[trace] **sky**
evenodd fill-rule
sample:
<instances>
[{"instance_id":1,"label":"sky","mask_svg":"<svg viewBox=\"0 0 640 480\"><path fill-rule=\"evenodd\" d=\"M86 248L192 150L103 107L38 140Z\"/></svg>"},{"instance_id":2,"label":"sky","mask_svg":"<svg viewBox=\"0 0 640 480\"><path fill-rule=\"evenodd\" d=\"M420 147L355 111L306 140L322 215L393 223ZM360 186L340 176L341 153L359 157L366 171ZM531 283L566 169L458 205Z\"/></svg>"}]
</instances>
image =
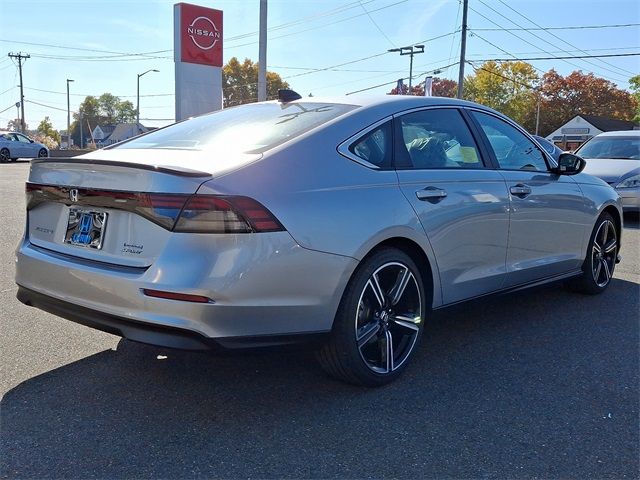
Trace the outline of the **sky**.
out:
<instances>
[{"instance_id":1,"label":"sky","mask_svg":"<svg viewBox=\"0 0 640 480\"><path fill-rule=\"evenodd\" d=\"M66 129L67 113L66 79L74 79L70 86L70 107L73 112L88 94L96 96L108 92L135 103L137 74L157 68L140 79L140 122L149 126L161 126L174 122L173 4L178 2L158 0L101 1L89 0L0 0L0 128L17 115L14 104L20 99L18 69L8 54L22 52L30 55L23 67L26 123L33 129L47 115L56 129ZM460 49L461 2L452 0L268 0L267 70L276 72L303 96L342 95L365 89L366 94L386 94L399 78L409 76L409 57L386 51L393 48L424 43L426 53L414 56L414 85L439 68L439 76L457 80ZM640 73L640 56L558 60L558 56L640 54L640 0L469 0L467 59L478 66L486 59L523 59L552 56L554 60L530 60L540 75L552 68L564 76L576 70L594 73L627 90L629 77ZM190 2L224 11L224 63L232 57L258 59L259 0L203 0ZM473 73L473 66L466 64L464 73Z\"/></svg>"}]
</instances>

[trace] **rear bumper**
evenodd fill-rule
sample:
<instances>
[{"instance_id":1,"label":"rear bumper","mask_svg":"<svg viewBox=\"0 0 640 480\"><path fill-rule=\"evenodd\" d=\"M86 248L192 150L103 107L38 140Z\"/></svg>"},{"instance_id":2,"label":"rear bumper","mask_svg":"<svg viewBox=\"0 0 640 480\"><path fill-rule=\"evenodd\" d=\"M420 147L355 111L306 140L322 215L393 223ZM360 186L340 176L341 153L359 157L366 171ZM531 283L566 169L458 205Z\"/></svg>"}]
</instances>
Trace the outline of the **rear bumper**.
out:
<instances>
[{"instance_id":1,"label":"rear bumper","mask_svg":"<svg viewBox=\"0 0 640 480\"><path fill-rule=\"evenodd\" d=\"M16 251L16 283L21 287L20 300L41 309L86 325L142 342L181 348L203 348L200 344L214 344L275 343L271 339L330 331L340 298L357 261L351 258L307 250L296 244L287 232L277 232L272 234L240 235L174 235L162 255L151 266L144 268L116 266L61 254L32 245L27 238ZM148 289L204 296L212 300L208 303L198 303L145 296L143 289Z\"/></svg>"},{"instance_id":2,"label":"rear bumper","mask_svg":"<svg viewBox=\"0 0 640 480\"><path fill-rule=\"evenodd\" d=\"M189 330L137 321L97 311L69 303L19 286L17 294L17 299L24 304L89 327L138 342L164 347L189 350L230 350L244 348L257 348L298 344L310 344L319 343L326 338L326 333L315 333L284 335L271 335L239 337L231 337L219 339L209 338Z\"/></svg>"}]
</instances>

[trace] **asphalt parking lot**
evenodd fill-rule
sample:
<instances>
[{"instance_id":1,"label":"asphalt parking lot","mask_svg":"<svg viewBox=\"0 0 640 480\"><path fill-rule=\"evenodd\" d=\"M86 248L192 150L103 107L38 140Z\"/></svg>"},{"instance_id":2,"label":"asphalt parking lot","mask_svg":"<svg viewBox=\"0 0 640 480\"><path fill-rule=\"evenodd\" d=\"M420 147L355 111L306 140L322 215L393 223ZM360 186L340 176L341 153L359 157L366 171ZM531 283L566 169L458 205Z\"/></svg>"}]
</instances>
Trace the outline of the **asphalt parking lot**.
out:
<instances>
[{"instance_id":1,"label":"asphalt parking lot","mask_svg":"<svg viewBox=\"0 0 640 480\"><path fill-rule=\"evenodd\" d=\"M637 218L628 218L623 236L623 261L616 269L614 281L605 294L593 297L570 293L557 284L468 303L435 313L427 328L416 359L400 380L381 389L359 389L325 378L309 353L297 352L224 356L164 350L134 343L72 323L20 304L15 298L13 253L22 233L27 162L0 165L0 291L2 306L0 317L0 477L5 478L348 478L636 478L640 475L639 394L640 229Z\"/></svg>"}]
</instances>

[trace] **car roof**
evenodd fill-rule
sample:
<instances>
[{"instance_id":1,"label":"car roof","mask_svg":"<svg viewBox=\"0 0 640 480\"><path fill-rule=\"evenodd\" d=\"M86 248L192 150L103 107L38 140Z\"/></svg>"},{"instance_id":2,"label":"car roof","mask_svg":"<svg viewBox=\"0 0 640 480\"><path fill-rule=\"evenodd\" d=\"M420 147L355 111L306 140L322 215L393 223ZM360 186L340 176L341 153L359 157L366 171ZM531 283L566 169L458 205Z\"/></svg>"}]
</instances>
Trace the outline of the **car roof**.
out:
<instances>
[{"instance_id":1,"label":"car roof","mask_svg":"<svg viewBox=\"0 0 640 480\"><path fill-rule=\"evenodd\" d=\"M447 105L468 106L481 107L488 110L488 108L473 102L453 98L441 97L433 97L402 95L381 95L349 95L337 96L315 97L306 97L289 103L331 103L348 104L363 107L372 107L380 105L395 105L404 109L434 105Z\"/></svg>"},{"instance_id":2,"label":"car roof","mask_svg":"<svg viewBox=\"0 0 640 480\"><path fill-rule=\"evenodd\" d=\"M610 131L601 133L596 136L598 137L609 137L634 136L632 137L640 136L640 130L627 130L623 131Z\"/></svg>"}]
</instances>

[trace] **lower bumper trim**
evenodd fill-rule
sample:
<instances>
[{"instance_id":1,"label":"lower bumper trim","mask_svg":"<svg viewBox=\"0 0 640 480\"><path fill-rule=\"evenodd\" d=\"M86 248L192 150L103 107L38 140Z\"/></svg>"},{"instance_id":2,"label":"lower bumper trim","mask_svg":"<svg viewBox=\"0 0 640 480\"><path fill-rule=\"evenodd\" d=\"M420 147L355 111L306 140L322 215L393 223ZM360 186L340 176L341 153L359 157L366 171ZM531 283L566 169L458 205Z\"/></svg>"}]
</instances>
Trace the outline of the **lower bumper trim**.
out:
<instances>
[{"instance_id":1,"label":"lower bumper trim","mask_svg":"<svg viewBox=\"0 0 640 480\"><path fill-rule=\"evenodd\" d=\"M210 338L190 330L149 323L109 314L67 302L18 285L17 299L25 305L32 306L52 314L89 327L138 342L164 347L188 350L219 350L224 351L240 349L250 349L303 344L312 344L319 343L326 339L328 332L317 332L297 334Z\"/></svg>"}]
</instances>

